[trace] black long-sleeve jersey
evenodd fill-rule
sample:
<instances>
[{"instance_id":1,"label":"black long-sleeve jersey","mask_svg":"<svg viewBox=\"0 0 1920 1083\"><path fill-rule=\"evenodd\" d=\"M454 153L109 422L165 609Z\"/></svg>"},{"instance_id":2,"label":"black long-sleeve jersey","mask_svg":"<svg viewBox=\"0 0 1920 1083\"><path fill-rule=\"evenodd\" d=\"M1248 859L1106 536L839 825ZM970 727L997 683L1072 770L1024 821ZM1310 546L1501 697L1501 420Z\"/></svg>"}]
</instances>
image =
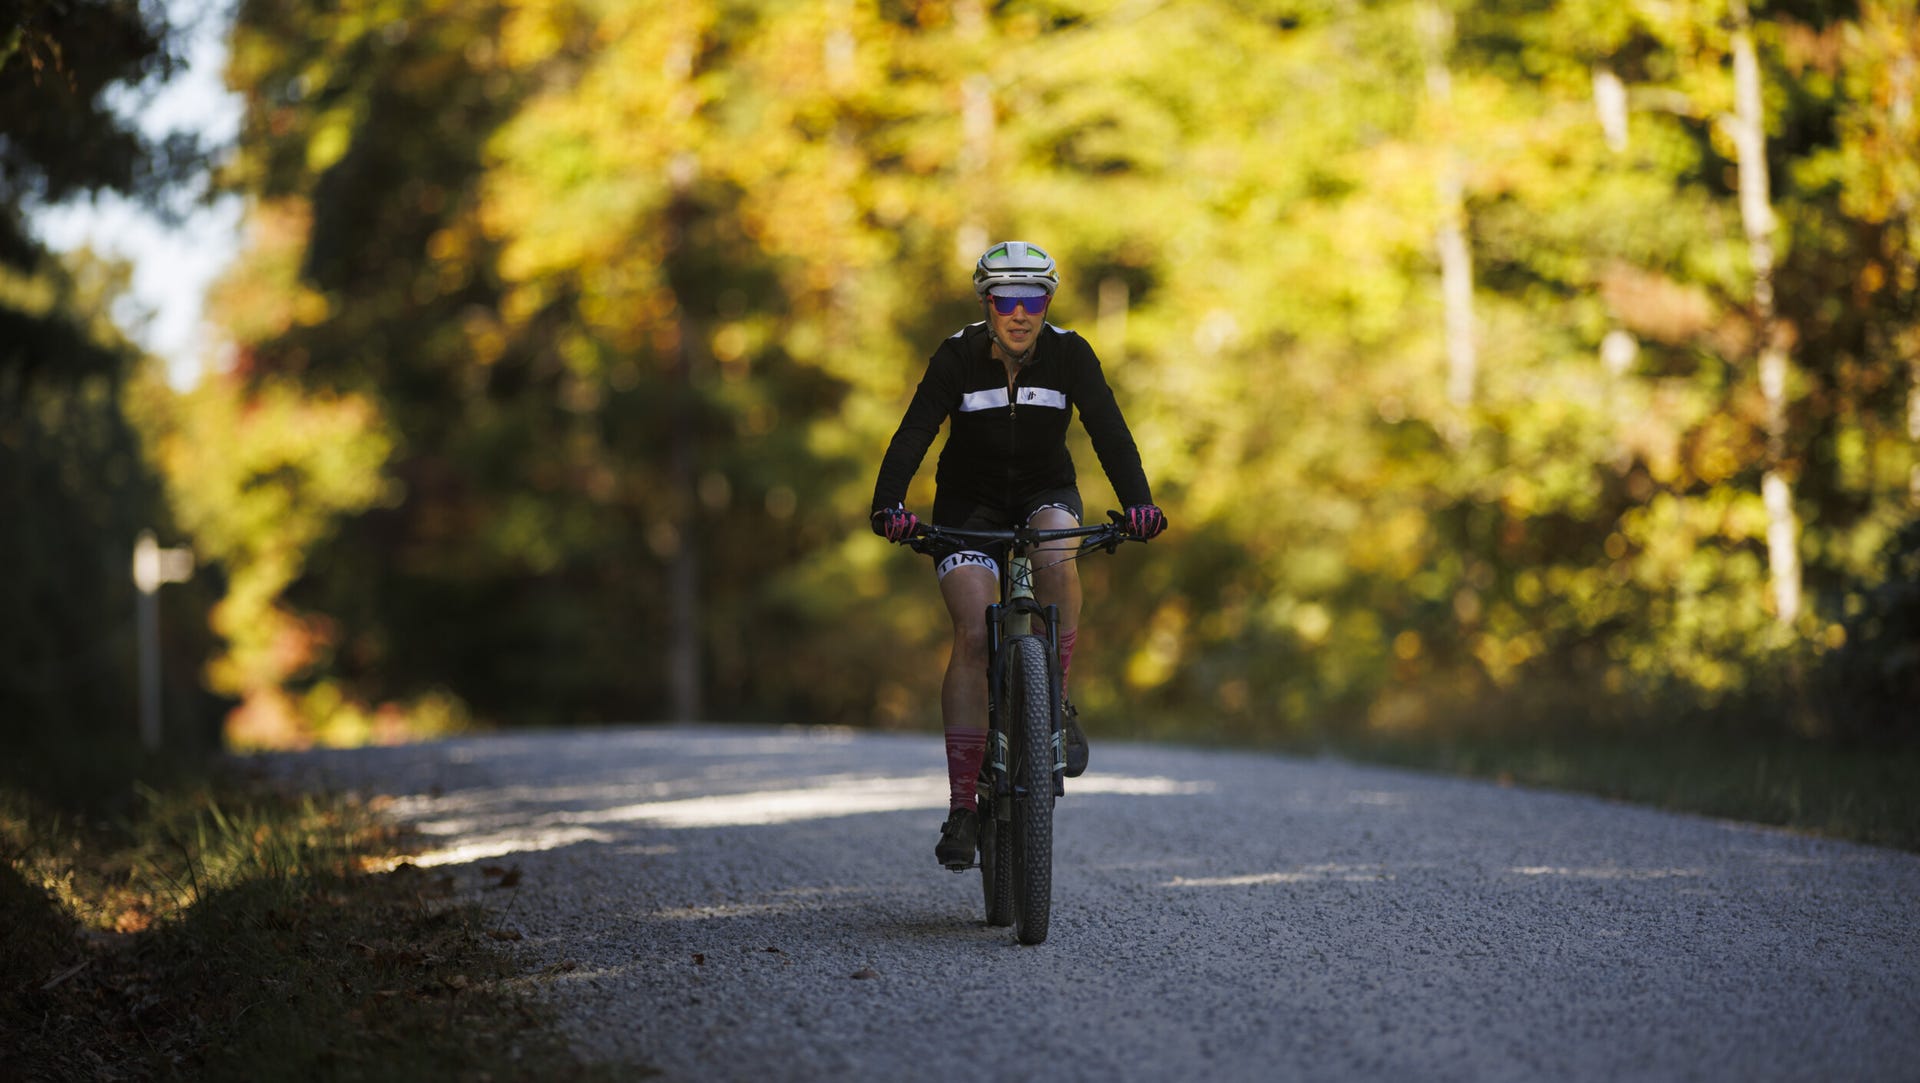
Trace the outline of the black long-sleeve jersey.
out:
<instances>
[{"instance_id":1,"label":"black long-sleeve jersey","mask_svg":"<svg viewBox=\"0 0 1920 1083\"><path fill-rule=\"evenodd\" d=\"M1153 502L1137 448L1092 347L1076 333L1046 323L1038 337L1034 360L1021 370L1010 388L1003 364L993 357L987 325L975 322L938 346L882 461L873 497L873 509L898 507L942 423L951 419L951 429L937 464L935 522L943 522L942 513L984 506L1014 511L1037 492L1076 485L1075 469L1065 439L1073 409L1077 408L1102 467L1123 506Z\"/></svg>"}]
</instances>

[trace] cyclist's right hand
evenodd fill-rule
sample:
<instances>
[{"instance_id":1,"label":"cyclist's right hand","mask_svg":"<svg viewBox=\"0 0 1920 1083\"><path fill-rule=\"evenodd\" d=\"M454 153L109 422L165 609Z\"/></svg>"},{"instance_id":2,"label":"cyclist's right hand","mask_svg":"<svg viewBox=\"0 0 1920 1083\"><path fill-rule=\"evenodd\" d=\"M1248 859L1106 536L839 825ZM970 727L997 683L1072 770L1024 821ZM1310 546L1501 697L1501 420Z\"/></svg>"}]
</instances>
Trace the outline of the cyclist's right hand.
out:
<instances>
[{"instance_id":1,"label":"cyclist's right hand","mask_svg":"<svg viewBox=\"0 0 1920 1083\"><path fill-rule=\"evenodd\" d=\"M874 533L892 542L899 542L912 537L919 524L917 516L901 507L876 509L871 513L870 522Z\"/></svg>"}]
</instances>

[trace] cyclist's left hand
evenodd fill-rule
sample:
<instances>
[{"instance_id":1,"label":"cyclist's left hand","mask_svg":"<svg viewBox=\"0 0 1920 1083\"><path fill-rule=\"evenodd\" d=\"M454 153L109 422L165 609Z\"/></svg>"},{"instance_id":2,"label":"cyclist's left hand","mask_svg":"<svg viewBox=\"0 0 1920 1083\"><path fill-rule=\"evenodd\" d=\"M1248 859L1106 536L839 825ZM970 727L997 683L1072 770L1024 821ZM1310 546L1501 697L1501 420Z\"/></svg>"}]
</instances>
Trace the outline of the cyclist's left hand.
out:
<instances>
[{"instance_id":1,"label":"cyclist's left hand","mask_svg":"<svg viewBox=\"0 0 1920 1083\"><path fill-rule=\"evenodd\" d=\"M912 536L919 523L917 516L901 507L888 509L884 508L873 510L870 519L873 531L880 536L892 542L899 542Z\"/></svg>"},{"instance_id":2,"label":"cyclist's left hand","mask_svg":"<svg viewBox=\"0 0 1920 1083\"><path fill-rule=\"evenodd\" d=\"M1166 529L1167 523L1166 515L1156 506L1151 504L1130 505L1126 510L1125 523L1129 533L1144 540L1153 538Z\"/></svg>"}]
</instances>

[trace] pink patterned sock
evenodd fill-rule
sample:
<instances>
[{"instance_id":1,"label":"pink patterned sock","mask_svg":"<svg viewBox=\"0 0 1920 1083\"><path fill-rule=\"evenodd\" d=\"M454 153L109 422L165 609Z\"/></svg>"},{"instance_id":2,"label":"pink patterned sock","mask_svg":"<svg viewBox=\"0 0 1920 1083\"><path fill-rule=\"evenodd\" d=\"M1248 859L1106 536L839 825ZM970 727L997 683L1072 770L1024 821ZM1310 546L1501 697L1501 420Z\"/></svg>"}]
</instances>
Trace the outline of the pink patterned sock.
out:
<instances>
[{"instance_id":1,"label":"pink patterned sock","mask_svg":"<svg viewBox=\"0 0 1920 1083\"><path fill-rule=\"evenodd\" d=\"M1059 642L1062 685L1064 689L1068 673L1070 669L1071 660L1078 633L1077 628L1072 631L1064 632L1059 635Z\"/></svg>"},{"instance_id":2,"label":"pink patterned sock","mask_svg":"<svg viewBox=\"0 0 1920 1083\"><path fill-rule=\"evenodd\" d=\"M945 742L950 788L950 809L973 809L976 802L976 783L984 758L988 735L985 729L975 730L950 728L945 731Z\"/></svg>"}]
</instances>

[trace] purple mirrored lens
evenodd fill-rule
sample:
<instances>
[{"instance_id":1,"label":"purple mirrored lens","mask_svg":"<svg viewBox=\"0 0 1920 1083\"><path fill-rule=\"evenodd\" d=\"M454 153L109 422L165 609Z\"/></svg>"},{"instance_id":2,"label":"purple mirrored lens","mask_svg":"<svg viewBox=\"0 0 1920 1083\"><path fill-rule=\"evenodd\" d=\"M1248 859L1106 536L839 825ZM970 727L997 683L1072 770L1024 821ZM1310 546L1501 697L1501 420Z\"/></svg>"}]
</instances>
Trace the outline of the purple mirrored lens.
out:
<instances>
[{"instance_id":1,"label":"purple mirrored lens","mask_svg":"<svg viewBox=\"0 0 1920 1083\"><path fill-rule=\"evenodd\" d=\"M1028 313L1036 316L1044 314L1051 300L1050 296L1044 295L1033 297L1009 297L996 294L991 296L994 309L1000 315L1012 315L1017 307L1025 307Z\"/></svg>"}]
</instances>

